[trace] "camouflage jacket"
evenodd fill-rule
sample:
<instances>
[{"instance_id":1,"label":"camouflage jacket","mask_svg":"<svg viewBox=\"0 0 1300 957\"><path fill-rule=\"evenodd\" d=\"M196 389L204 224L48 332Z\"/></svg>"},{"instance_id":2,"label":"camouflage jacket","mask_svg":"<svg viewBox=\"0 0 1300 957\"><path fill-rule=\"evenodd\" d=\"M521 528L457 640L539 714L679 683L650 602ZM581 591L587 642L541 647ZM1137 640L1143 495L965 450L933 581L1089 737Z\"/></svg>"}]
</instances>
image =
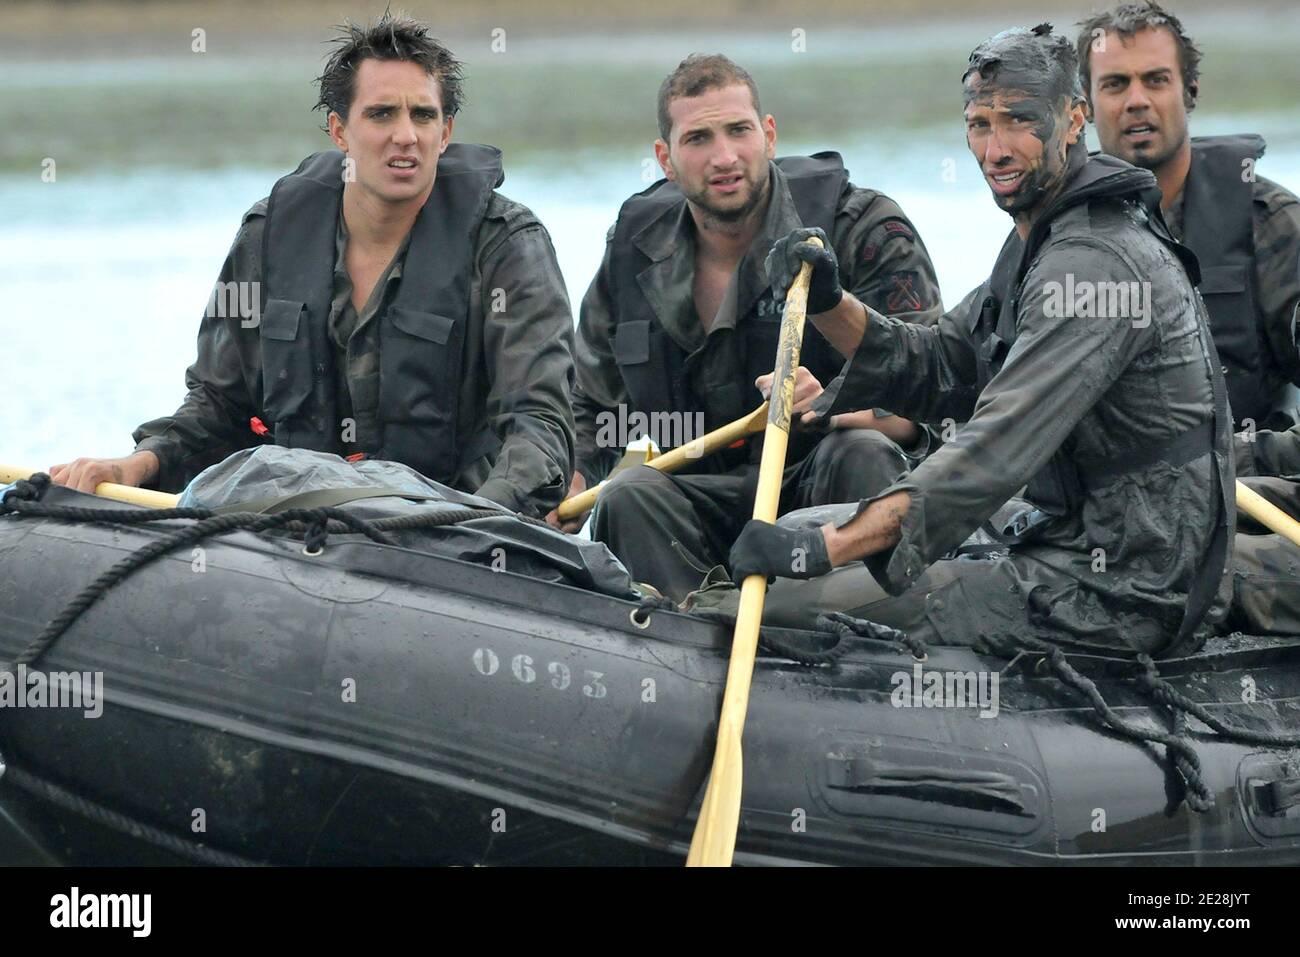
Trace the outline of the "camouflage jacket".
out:
<instances>
[{"instance_id":1,"label":"camouflage jacket","mask_svg":"<svg viewBox=\"0 0 1300 957\"><path fill-rule=\"evenodd\" d=\"M569 394L572 382L572 315L552 244L544 227L527 208L494 192L477 237L470 299L480 307L471 310L465 338L458 410L459 433L471 436L488 422L502 443L498 451L466 464L453 483L456 488L485 496L509 508L535 516L544 514L562 499L572 467L573 423ZM269 441L251 431L250 420L259 416L262 402L262 356L256 324L219 316L210 308L200 324L197 361L186 371L187 396L174 414L142 424L135 432L136 449L153 451L161 461L157 487L176 491L206 467L245 447ZM378 446L376 410L378 399L378 322L373 321L396 295L406 247L402 247L359 316L350 304L351 283L342 260L347 243L340 232L336 255L330 334L337 356L339 411L351 421L351 431L341 427L337 447L318 450L344 455L372 452ZM261 283L262 240L267 200L261 200L247 212L220 274L219 284Z\"/></svg>"},{"instance_id":2,"label":"camouflage jacket","mask_svg":"<svg viewBox=\"0 0 1300 957\"><path fill-rule=\"evenodd\" d=\"M880 311L907 321L933 325L942 311L942 300L932 264L918 233L897 204L882 193L849 185L839 199L831 241L841 264L841 280L845 288ZM647 241L663 247L669 260L652 274L662 286L649 291L660 301L668 303L666 331L688 354L687 367L692 371L688 385L700 408L710 408L708 398L718 383L744 377L725 341L754 316L736 317L735 302L729 297L706 331L695 309L693 290L696 245L693 221L683 202L682 216L667 218ZM576 465L590 483L603 479L617 459L617 450L598 443L598 416L628 403L627 390L613 352L613 333L617 318L612 314L611 281L611 245L615 230L610 227L604 259L581 304L575 352L577 375L574 400L577 435ZM761 229L739 266L734 282L742 288L768 288L763 263L773 243L803 225L780 168L771 163L772 195ZM751 382L745 382L753 401L740 414L757 406L763 399ZM773 305L770 294L757 300L753 313ZM706 467L720 461L717 456L702 461ZM724 423L708 422L707 429Z\"/></svg>"}]
</instances>

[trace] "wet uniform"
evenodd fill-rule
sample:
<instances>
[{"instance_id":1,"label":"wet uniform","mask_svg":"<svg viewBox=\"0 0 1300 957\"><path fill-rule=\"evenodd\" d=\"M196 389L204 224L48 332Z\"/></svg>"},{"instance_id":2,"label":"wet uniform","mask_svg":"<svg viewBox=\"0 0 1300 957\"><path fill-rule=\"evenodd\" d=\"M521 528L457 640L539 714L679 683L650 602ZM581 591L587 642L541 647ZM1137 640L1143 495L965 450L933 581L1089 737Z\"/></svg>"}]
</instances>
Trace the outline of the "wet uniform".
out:
<instances>
[{"instance_id":1,"label":"wet uniform","mask_svg":"<svg viewBox=\"0 0 1300 957\"><path fill-rule=\"evenodd\" d=\"M931 330L873 318L846 372L817 406L828 414L882 401L906 416L933 423L949 416L963 422L955 437L877 499L903 491L911 498L897 545L857 563L815 580L822 594L808 599L826 608L832 590L844 599L857 586L852 612L944 644L994 644L1027 636L1095 652L1185 653L1194 650L1227 608L1225 557L1236 518L1226 496L1234 477L1224 382L1214 363L1204 306L1192 287L1193 259L1170 239L1153 211L1158 198L1153 175L1108 157L1094 157L1073 165L1065 190L1037 220L1025 245L1009 239L991 279ZM1060 290L1080 282L1150 284L1146 316L1091 319L1061 308ZM945 558L1025 484L1030 508L1012 523L1020 537L1005 556ZM782 526L826 520L794 514Z\"/></svg>"},{"instance_id":2,"label":"wet uniform","mask_svg":"<svg viewBox=\"0 0 1300 957\"><path fill-rule=\"evenodd\" d=\"M241 449L269 441L347 456L359 454L401 461L444 483L538 517L561 500L572 468L572 318L562 278L547 231L527 208L498 194L499 154L489 148L452 145L440 163L437 183L467 191L468 173L486 169L479 196L468 203L442 249L431 241L419 269L413 266L411 242L425 218L423 214L358 313L351 303L352 285L345 266L347 238L337 194L333 206L312 202L307 208L320 218L307 238L315 251L303 264L281 254L281 271L308 274L307 293L281 294L266 288L268 200L259 201L246 213L218 283L257 283L263 311L254 319L206 315L199 328L197 361L186 371L188 394L175 414L145 423L135 432L136 449L155 452L161 465L157 487L177 491L204 468ZM453 293L408 304L402 298L403 284L427 286L440 267L456 271ZM296 176L321 165L321 182L338 177L328 153L307 159ZM286 423L316 422L316 432L286 432ZM281 385L301 378L299 395L289 394ZM260 436L249 423L256 417L268 431ZM451 267L452 253L466 257L461 267ZM281 371L264 376L267 358ZM313 294L319 301L319 318L310 312ZM277 288L290 289L292 277L278 281Z\"/></svg>"},{"instance_id":3,"label":"wet uniform","mask_svg":"<svg viewBox=\"0 0 1300 957\"><path fill-rule=\"evenodd\" d=\"M694 304L695 241L693 221L682 194L664 181L628 201L608 236L604 260L582 304L575 353L577 376L574 405L577 428L577 467L590 486L604 479L618 459L620 442L602 441L601 424L620 410L677 414L707 432L751 412L763 401L753 379L772 370L781 316L765 277L764 259L773 242L801 225L823 225L840 258L843 286L881 311L909 322L934 323L941 311L941 298L931 262L919 236L896 203L876 191L851 186L837 154L783 158L770 165L772 195L758 236L737 268L718 313L706 325ZM606 542L638 581L648 582L678 600L697 587L707 571L720 562L752 511L761 441L755 440L702 459L670 477L642 466L622 471L602 495L593 520L593 537ZM826 502L855 500L887 485L923 456L935 437L928 433L906 452L877 430L850 429L792 435L782 493L781 510ZM824 385L837 374L844 361L808 323L801 361Z\"/></svg>"},{"instance_id":4,"label":"wet uniform","mask_svg":"<svg viewBox=\"0 0 1300 957\"><path fill-rule=\"evenodd\" d=\"M1264 154L1264 141L1257 135L1193 137L1191 166L1183 188L1163 215L1174 237L1196 253L1203 278L1198 286L1210 313L1210 323L1227 381L1236 428L1284 430L1297 422L1296 386L1300 386L1300 357L1294 345L1295 325L1300 307L1300 199L1277 183L1254 174L1254 163Z\"/></svg>"}]
</instances>

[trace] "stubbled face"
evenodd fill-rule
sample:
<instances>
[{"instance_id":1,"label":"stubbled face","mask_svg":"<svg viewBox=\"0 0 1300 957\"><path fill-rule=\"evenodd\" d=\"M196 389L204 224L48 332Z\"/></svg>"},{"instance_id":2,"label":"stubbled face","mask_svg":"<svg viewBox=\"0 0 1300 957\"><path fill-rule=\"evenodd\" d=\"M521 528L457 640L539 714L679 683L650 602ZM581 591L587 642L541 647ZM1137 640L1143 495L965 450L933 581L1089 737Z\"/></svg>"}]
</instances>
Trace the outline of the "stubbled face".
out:
<instances>
[{"instance_id":1,"label":"stubbled face","mask_svg":"<svg viewBox=\"0 0 1300 957\"><path fill-rule=\"evenodd\" d=\"M669 142L655 141L656 155L666 177L678 184L686 199L718 221L733 222L744 219L766 198L769 176L769 160L775 155L776 129L772 115L759 117L748 86L740 84L707 91L696 97L679 97L669 101L669 114L672 120Z\"/></svg>"},{"instance_id":2,"label":"stubbled face","mask_svg":"<svg viewBox=\"0 0 1300 957\"><path fill-rule=\"evenodd\" d=\"M1183 84L1176 42L1172 33L1162 27L1139 30L1129 39L1108 31L1104 37L1104 49L1093 49L1090 55L1090 80L1089 99L1102 151L1140 167L1156 170L1177 154L1187 141L1188 129L1186 91Z\"/></svg>"},{"instance_id":3,"label":"stubbled face","mask_svg":"<svg viewBox=\"0 0 1300 957\"><path fill-rule=\"evenodd\" d=\"M346 122L334 111L328 117L330 136L355 164L355 185L372 197L387 203L404 203L427 198L435 179L438 160L448 146L454 119L444 115L438 81L415 62L363 59L356 72L354 96Z\"/></svg>"},{"instance_id":4,"label":"stubbled face","mask_svg":"<svg viewBox=\"0 0 1300 957\"><path fill-rule=\"evenodd\" d=\"M1014 216L1031 213L1055 195L1066 176L1068 147L1078 141L1084 123L1082 106L1069 107L1068 97L1053 105L1046 97L999 85L996 76L989 81L973 73L965 83L967 100L965 115L968 146L975 157L999 207Z\"/></svg>"}]
</instances>

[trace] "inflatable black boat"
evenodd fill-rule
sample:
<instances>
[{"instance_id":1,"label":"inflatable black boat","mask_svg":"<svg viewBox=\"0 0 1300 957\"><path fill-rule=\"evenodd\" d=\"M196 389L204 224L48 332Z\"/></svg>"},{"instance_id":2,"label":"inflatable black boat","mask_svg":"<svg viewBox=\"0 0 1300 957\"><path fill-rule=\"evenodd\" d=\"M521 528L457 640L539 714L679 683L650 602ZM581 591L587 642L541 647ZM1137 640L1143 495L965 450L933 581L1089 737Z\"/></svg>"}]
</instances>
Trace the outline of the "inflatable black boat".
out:
<instances>
[{"instance_id":1,"label":"inflatable black boat","mask_svg":"<svg viewBox=\"0 0 1300 957\"><path fill-rule=\"evenodd\" d=\"M465 864L678 864L684 860L711 760L730 639L726 626L571 584L346 533L322 540L240 530L177 547L174 536L194 519L128 525L52 517L51 508L105 508L104 500L53 486L39 497L47 512L0 516L0 661L13 663L60 614L68 627L11 676L0 719L0 860L80 863ZM1300 643L1220 639L1195 658L1161 661L1156 679L1129 660L1027 653L1012 660L856 638L833 665L811 666L768 652L757 663L745 734L744 789L737 864L1300 864L1300 752L1282 744L1300 728ZM122 559L171 537L169 550L69 612L68 603ZM785 632L780 646L827 647L827 634ZM72 675L85 676L82 701L66 701Z\"/></svg>"}]
</instances>

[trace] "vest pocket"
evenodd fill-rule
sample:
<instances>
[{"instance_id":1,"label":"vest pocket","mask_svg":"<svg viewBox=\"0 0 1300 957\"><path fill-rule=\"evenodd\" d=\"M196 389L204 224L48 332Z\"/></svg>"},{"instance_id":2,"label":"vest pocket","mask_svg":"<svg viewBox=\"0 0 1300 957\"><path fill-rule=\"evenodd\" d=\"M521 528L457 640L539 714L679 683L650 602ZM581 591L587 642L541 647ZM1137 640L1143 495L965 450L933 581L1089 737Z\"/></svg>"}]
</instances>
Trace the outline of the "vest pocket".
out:
<instances>
[{"instance_id":1,"label":"vest pocket","mask_svg":"<svg viewBox=\"0 0 1300 957\"><path fill-rule=\"evenodd\" d=\"M1247 287L1246 268L1244 264L1229 264L1231 265L1208 266L1202 267L1202 279L1199 288L1203 296L1217 294L1240 293L1245 291Z\"/></svg>"},{"instance_id":2,"label":"vest pocket","mask_svg":"<svg viewBox=\"0 0 1300 957\"><path fill-rule=\"evenodd\" d=\"M311 394L313 384L311 352L302 320L306 304L299 301L268 299L259 329L263 371L263 412L278 426L298 413Z\"/></svg>"},{"instance_id":3,"label":"vest pocket","mask_svg":"<svg viewBox=\"0 0 1300 957\"><path fill-rule=\"evenodd\" d=\"M382 321L380 352L379 415L383 434L381 455L405 463L434 480L450 483L456 475L459 456L456 434L459 392L461 384L461 326L448 316L391 306Z\"/></svg>"},{"instance_id":4,"label":"vest pocket","mask_svg":"<svg viewBox=\"0 0 1300 957\"><path fill-rule=\"evenodd\" d=\"M455 320L446 316L391 306L387 314L380 358L380 413L386 421L428 424L454 424L460 383L458 365L452 361L459 356L460 337Z\"/></svg>"},{"instance_id":5,"label":"vest pocket","mask_svg":"<svg viewBox=\"0 0 1300 957\"><path fill-rule=\"evenodd\" d=\"M615 359L620 366L641 364L649 361L650 345L650 322L645 320L636 320L619 323L616 329L612 346Z\"/></svg>"}]
</instances>

